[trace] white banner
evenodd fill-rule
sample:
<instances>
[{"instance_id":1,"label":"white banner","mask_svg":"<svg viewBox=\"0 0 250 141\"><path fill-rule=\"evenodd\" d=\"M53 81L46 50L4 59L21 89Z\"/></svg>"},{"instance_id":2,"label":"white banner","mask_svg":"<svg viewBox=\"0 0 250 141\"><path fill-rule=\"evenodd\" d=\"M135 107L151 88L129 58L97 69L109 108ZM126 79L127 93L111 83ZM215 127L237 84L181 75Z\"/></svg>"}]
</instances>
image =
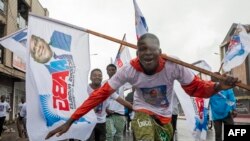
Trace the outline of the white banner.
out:
<instances>
[{"instance_id":1,"label":"white banner","mask_svg":"<svg viewBox=\"0 0 250 141\"><path fill-rule=\"evenodd\" d=\"M90 68L89 43L89 34L85 32L83 29L76 27L57 21L48 18L40 17L33 15L29 15L28 41L29 45L27 50L29 54L27 58L26 88L27 92L27 124L28 134L31 141L43 141L48 132L64 123L82 102L88 97L87 88L88 73ZM91 111L72 125L68 132L59 137L53 137L48 140L52 141L70 138L85 140L89 137L95 125L96 121L95 113Z\"/></svg>"},{"instance_id":2,"label":"white banner","mask_svg":"<svg viewBox=\"0 0 250 141\"><path fill-rule=\"evenodd\" d=\"M24 60L26 59L26 50L27 34L27 28L23 28L25 29L22 29L12 34L2 38L0 40L1 45L6 48L10 50L16 55Z\"/></svg>"},{"instance_id":3,"label":"white banner","mask_svg":"<svg viewBox=\"0 0 250 141\"><path fill-rule=\"evenodd\" d=\"M176 93L184 112L186 119L188 128L190 129L190 133L194 138L195 141L205 141L207 136L207 128L209 117L208 116L209 99L193 97L191 97L187 94L186 93L181 86L176 80L174 84L174 89ZM201 60L194 63L193 62L194 65L207 70L211 71L211 67L203 60ZM203 78L201 79L208 80L208 77L205 75L200 75L198 76ZM197 72L195 71L193 72L197 74Z\"/></svg>"}]
</instances>

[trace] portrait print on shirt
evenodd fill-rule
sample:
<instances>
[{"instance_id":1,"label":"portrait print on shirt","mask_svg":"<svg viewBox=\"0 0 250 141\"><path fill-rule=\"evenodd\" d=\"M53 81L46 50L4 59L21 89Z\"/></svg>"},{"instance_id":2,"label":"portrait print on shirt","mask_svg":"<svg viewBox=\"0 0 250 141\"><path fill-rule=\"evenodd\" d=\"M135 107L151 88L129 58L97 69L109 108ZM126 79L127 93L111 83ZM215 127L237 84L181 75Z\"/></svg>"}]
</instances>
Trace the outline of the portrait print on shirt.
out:
<instances>
[{"instance_id":1,"label":"portrait print on shirt","mask_svg":"<svg viewBox=\"0 0 250 141\"><path fill-rule=\"evenodd\" d=\"M100 104L94 108L95 113L100 114L101 114L103 107L103 103Z\"/></svg>"},{"instance_id":2,"label":"portrait print on shirt","mask_svg":"<svg viewBox=\"0 0 250 141\"><path fill-rule=\"evenodd\" d=\"M167 86L165 85L159 85L161 86L157 86L149 88L140 88L140 89L142 92L143 97L145 101L146 102L154 106L159 107L167 107L169 106L169 102L166 96L166 94Z\"/></svg>"}]
</instances>

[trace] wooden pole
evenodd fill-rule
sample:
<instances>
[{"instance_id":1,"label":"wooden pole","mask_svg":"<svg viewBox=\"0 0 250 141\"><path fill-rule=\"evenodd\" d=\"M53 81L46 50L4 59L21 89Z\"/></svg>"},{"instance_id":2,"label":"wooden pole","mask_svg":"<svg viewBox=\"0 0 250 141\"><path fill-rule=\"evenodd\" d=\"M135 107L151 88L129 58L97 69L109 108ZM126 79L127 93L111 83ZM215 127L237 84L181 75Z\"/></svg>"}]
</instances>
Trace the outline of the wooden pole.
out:
<instances>
[{"instance_id":1,"label":"wooden pole","mask_svg":"<svg viewBox=\"0 0 250 141\"><path fill-rule=\"evenodd\" d=\"M224 63L221 63L218 73L219 72L222 70L222 67Z\"/></svg>"},{"instance_id":2,"label":"wooden pole","mask_svg":"<svg viewBox=\"0 0 250 141\"><path fill-rule=\"evenodd\" d=\"M120 46L117 54L118 54L124 45L122 44L120 44ZM125 33L122 39L122 41L125 41L126 35L126 33Z\"/></svg>"},{"instance_id":3,"label":"wooden pole","mask_svg":"<svg viewBox=\"0 0 250 141\"><path fill-rule=\"evenodd\" d=\"M226 77L222 76L206 70L195 66L174 58L167 56L163 54L161 56L165 59L175 63L186 67L194 70L198 71L207 75L209 75L216 78L220 80L226 80ZM117 39L103 34L90 30L86 29L88 30L83 30L86 32L93 35L109 40L120 44L123 45L136 49L137 49L137 46L133 44L129 43L128 42ZM250 91L250 86L247 85L242 83L236 83L236 86L243 88Z\"/></svg>"}]
</instances>

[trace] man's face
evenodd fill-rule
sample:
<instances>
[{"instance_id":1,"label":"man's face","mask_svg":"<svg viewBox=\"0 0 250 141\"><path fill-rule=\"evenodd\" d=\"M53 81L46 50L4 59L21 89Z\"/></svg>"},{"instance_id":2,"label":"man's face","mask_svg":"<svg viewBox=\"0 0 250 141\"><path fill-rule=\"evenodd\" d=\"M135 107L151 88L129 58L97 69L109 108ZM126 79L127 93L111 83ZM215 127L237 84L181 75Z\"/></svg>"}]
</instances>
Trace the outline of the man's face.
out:
<instances>
[{"instance_id":1,"label":"man's face","mask_svg":"<svg viewBox=\"0 0 250 141\"><path fill-rule=\"evenodd\" d=\"M5 96L3 94L1 97L1 102L4 102L5 100Z\"/></svg>"},{"instance_id":2,"label":"man's face","mask_svg":"<svg viewBox=\"0 0 250 141\"><path fill-rule=\"evenodd\" d=\"M111 66L107 68L107 74L108 74L110 78L116 73L116 68Z\"/></svg>"},{"instance_id":3,"label":"man's face","mask_svg":"<svg viewBox=\"0 0 250 141\"><path fill-rule=\"evenodd\" d=\"M93 71L90 78L92 82L92 84L97 85L101 85L102 79L102 72L98 71Z\"/></svg>"},{"instance_id":4,"label":"man's face","mask_svg":"<svg viewBox=\"0 0 250 141\"><path fill-rule=\"evenodd\" d=\"M154 73L157 67L159 62L159 58L161 53L161 51L159 47L159 45L156 39L149 38L145 38L138 46L137 55L142 66L145 72Z\"/></svg>"},{"instance_id":5,"label":"man's face","mask_svg":"<svg viewBox=\"0 0 250 141\"><path fill-rule=\"evenodd\" d=\"M44 63L48 62L48 61L52 56L52 51L49 46L44 40L39 37L33 35L31 39L30 50L30 52L32 56L36 61L40 63Z\"/></svg>"}]
</instances>

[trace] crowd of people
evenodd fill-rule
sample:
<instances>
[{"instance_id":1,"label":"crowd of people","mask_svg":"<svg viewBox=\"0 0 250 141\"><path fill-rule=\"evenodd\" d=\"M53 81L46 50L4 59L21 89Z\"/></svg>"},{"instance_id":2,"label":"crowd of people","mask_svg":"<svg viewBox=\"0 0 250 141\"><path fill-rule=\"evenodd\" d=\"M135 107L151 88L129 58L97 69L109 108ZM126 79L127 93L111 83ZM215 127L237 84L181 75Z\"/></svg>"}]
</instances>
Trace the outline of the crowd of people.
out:
<instances>
[{"instance_id":1,"label":"crowd of people","mask_svg":"<svg viewBox=\"0 0 250 141\"><path fill-rule=\"evenodd\" d=\"M18 103L17 115L16 122L18 133L18 137L21 138L26 138L28 137L26 129L26 106L25 97L22 97L19 104ZM0 108L0 141L2 138L2 134L4 130L5 123L7 115L11 110L11 108L9 104L6 100L6 96L5 95L1 95Z\"/></svg>"}]
</instances>

